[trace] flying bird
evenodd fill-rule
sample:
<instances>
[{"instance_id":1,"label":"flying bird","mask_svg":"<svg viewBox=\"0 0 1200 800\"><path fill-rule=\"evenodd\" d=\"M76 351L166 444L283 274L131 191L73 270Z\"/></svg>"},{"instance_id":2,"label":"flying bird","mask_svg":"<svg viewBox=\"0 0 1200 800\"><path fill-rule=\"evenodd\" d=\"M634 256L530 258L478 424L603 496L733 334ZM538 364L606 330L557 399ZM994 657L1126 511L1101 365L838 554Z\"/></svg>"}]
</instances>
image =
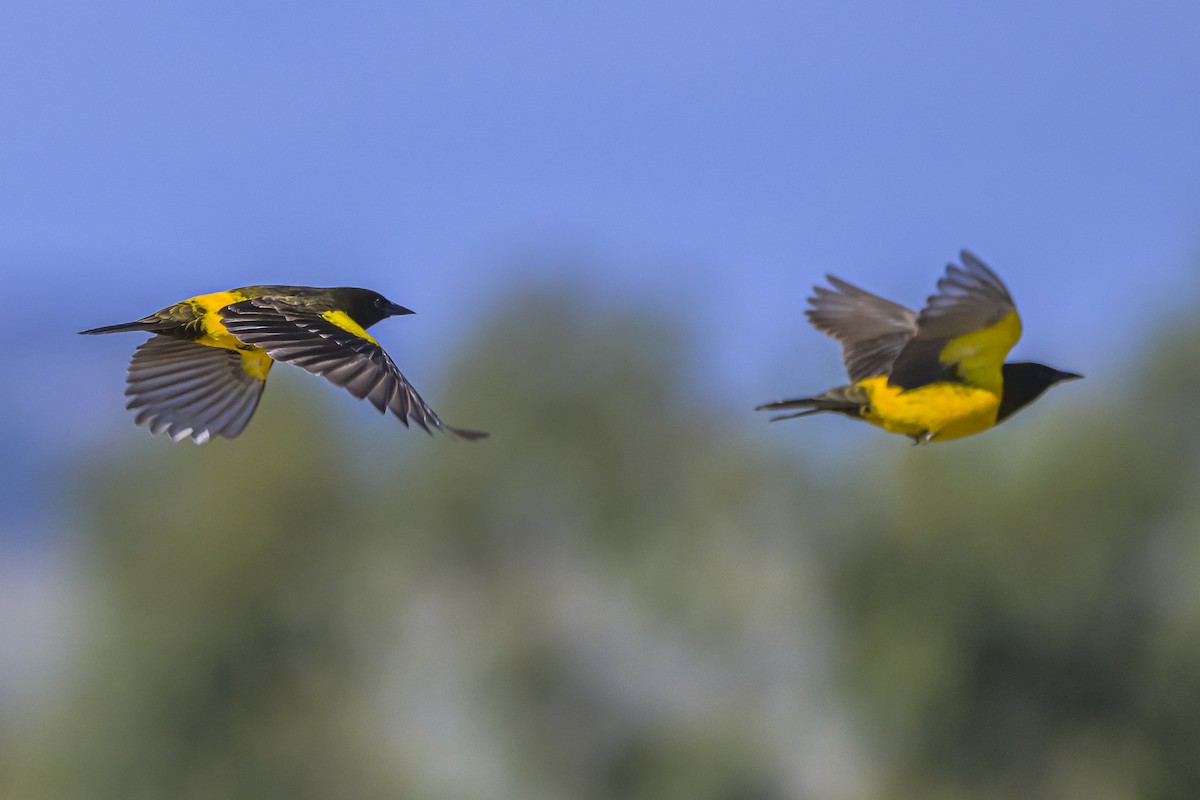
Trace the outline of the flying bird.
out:
<instances>
[{"instance_id":1,"label":"flying bird","mask_svg":"<svg viewBox=\"0 0 1200 800\"><path fill-rule=\"evenodd\" d=\"M989 429L1028 405L1057 383L1083 377L1038 363L1004 361L1022 334L1021 321L1009 292L997 276L975 256L965 250L960 253L961 266L951 263L920 314L827 274L831 288L816 286L805 315L816 328L840 341L850 383L812 396L759 405L756 410L797 411L772 417L775 421L830 411L868 422L888 431L909 436L918 444L962 438Z\"/></svg>"},{"instance_id":2,"label":"flying bird","mask_svg":"<svg viewBox=\"0 0 1200 800\"><path fill-rule=\"evenodd\" d=\"M95 328L80 332L86 335L138 331L155 334L136 349L130 363L126 381L127 408L135 412L135 422L176 441L189 437L200 444L215 436L238 437L253 416L274 361L288 362L321 376L360 399L366 398L382 413L390 411L407 427L410 418L425 431L440 430L469 441L484 438L486 433L447 426L423 400L367 328L388 317L414 313L375 292L358 288L323 288L292 286L251 286L189 298L130 323Z\"/></svg>"}]
</instances>

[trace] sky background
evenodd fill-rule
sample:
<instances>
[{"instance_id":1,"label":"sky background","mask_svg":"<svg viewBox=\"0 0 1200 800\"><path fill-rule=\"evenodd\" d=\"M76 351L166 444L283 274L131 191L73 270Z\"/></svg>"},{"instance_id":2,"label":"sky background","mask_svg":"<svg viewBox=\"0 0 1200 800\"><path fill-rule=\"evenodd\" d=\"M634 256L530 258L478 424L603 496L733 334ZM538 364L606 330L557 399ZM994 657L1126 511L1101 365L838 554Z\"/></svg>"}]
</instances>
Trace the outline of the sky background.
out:
<instances>
[{"instance_id":1,"label":"sky background","mask_svg":"<svg viewBox=\"0 0 1200 800\"><path fill-rule=\"evenodd\" d=\"M1114 382L1138 345L1197 296L1200 220L1200 11L1194 3L595 3L321 2L89 3L52 1L9 5L0 34L0 259L8 301L0 437L22 457L6 461L0 543L35 545L50 534L55 480L74 450L140 435L123 409L123 371L137 337L76 337L82 328L127 321L190 295L253 283L368 286L419 312L380 331L381 339L418 387L435 387L440 368L476 318L522 286L580 282L602 303L636 303L691 322L713 395L757 424L748 407L776 396L819 390L840 379L837 348L806 326L800 313L810 286L829 271L909 305L919 305L961 246L972 249L1007 280L1025 319L1025 337L1013 355L1087 373L1097 390Z\"/></svg>"}]
</instances>

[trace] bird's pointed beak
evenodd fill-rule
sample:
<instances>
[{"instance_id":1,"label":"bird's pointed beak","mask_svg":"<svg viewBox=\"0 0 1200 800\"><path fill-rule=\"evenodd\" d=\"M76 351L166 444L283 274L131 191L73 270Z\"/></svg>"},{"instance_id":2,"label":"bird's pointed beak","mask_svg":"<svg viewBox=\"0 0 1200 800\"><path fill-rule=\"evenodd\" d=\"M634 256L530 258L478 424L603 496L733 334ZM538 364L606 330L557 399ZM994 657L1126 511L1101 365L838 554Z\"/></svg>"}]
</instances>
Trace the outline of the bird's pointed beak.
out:
<instances>
[{"instance_id":1,"label":"bird's pointed beak","mask_svg":"<svg viewBox=\"0 0 1200 800\"><path fill-rule=\"evenodd\" d=\"M1084 375L1069 372L1059 371L1056 377L1057 381L1060 382L1075 380L1084 378Z\"/></svg>"},{"instance_id":2,"label":"bird's pointed beak","mask_svg":"<svg viewBox=\"0 0 1200 800\"><path fill-rule=\"evenodd\" d=\"M410 315L415 314L415 312L405 307L390 302L385 308L388 316Z\"/></svg>"}]
</instances>

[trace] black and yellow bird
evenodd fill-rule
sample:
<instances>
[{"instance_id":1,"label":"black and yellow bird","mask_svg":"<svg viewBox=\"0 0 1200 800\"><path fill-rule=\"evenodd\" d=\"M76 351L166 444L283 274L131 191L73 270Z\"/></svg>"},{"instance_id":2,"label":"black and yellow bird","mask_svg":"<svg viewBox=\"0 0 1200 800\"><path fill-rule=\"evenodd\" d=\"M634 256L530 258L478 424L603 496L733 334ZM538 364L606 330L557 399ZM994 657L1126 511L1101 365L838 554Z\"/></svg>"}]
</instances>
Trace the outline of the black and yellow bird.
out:
<instances>
[{"instance_id":1,"label":"black and yellow bird","mask_svg":"<svg viewBox=\"0 0 1200 800\"><path fill-rule=\"evenodd\" d=\"M136 413L135 422L178 441L187 437L200 444L215 436L234 438L242 432L256 409L272 364L276 360L294 364L343 388L359 399L366 398L382 413L390 410L406 427L410 418L426 431L441 430L470 441L488 434L447 426L422 399L367 328L388 317L414 313L375 292L357 288L322 288L291 286L250 286L197 296L175 304L133 322L81 331L84 335L140 331L155 334L136 349L127 371L127 407Z\"/></svg>"},{"instance_id":2,"label":"black and yellow bird","mask_svg":"<svg viewBox=\"0 0 1200 800\"><path fill-rule=\"evenodd\" d=\"M951 264L920 314L828 275L832 289L817 285L806 314L812 325L841 342L844 361L851 383L812 396L760 405L757 410L802 410L774 417L773 421L824 412L843 414L913 438L916 443L950 440L982 432L1004 421L1059 382L1083 377L1036 363L1003 361L1022 334L1021 322L1009 292L997 276L975 256L964 250L960 255L962 266Z\"/></svg>"}]
</instances>

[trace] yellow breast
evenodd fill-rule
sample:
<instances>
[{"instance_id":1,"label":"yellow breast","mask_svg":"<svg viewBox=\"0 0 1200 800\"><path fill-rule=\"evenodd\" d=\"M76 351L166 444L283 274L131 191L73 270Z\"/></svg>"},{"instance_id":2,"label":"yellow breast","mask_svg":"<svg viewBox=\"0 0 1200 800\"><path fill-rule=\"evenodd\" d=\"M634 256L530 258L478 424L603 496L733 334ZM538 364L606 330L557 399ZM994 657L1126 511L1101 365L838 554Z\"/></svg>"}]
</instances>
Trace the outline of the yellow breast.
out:
<instances>
[{"instance_id":1,"label":"yellow breast","mask_svg":"<svg viewBox=\"0 0 1200 800\"><path fill-rule=\"evenodd\" d=\"M992 427L995 423L1000 400L999 393L975 386L948 382L935 383L906 391L888 384L885 375L859 381L858 385L865 389L871 401L863 419L891 432L917 437L928 434L931 441L941 441L969 436Z\"/></svg>"}]
</instances>

